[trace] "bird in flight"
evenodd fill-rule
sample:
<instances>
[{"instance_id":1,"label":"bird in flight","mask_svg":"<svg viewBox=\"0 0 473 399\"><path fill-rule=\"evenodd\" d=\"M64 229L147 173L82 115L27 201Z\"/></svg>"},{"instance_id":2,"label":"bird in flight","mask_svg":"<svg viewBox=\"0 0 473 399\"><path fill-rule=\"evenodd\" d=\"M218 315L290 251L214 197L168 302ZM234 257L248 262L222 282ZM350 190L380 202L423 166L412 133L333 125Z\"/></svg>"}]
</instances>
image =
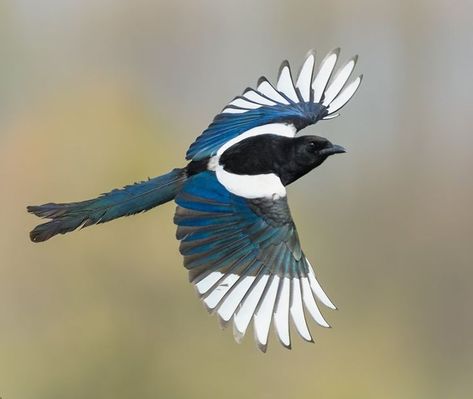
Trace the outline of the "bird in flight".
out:
<instances>
[{"instance_id":1,"label":"bird in flight","mask_svg":"<svg viewBox=\"0 0 473 399\"><path fill-rule=\"evenodd\" d=\"M344 148L318 136L296 136L300 130L321 120L328 120L338 116L338 112L352 97L361 83L362 75L349 82L357 60L356 55L334 73L339 53L337 49L330 52L316 68L315 51L309 52L295 81L287 61L282 62L276 85L272 85L264 76L259 79L255 88L248 88L228 104L189 148L186 154L187 165L160 176L113 190L94 199L69 203L51 203L27 208L28 212L50 220L34 228L29 235L33 242L43 242L56 235L145 211L173 200L177 203L174 222L177 226L176 234L189 276L206 308L217 315L223 327L233 321L234 338L240 342L253 319L255 340L259 349L266 352L271 322L281 345L291 349L290 320L303 340L313 342L306 320L307 314L323 327L328 327L317 305L317 301L332 309L336 309L319 284L311 264L302 251L297 231L288 207L286 187L324 162L329 156L345 152Z\"/></svg>"}]
</instances>

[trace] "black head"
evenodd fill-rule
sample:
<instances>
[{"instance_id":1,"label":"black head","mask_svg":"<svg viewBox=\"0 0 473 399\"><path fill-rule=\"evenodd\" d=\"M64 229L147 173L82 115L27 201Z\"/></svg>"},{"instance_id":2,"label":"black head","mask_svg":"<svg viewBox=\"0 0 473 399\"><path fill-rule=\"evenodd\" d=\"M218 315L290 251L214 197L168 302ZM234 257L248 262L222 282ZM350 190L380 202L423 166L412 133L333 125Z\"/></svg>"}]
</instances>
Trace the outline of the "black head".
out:
<instances>
[{"instance_id":1,"label":"black head","mask_svg":"<svg viewBox=\"0 0 473 399\"><path fill-rule=\"evenodd\" d=\"M347 152L344 148L338 145L335 145L325 138L317 136L302 136L295 139L294 140L295 161L301 165L305 165L310 166L312 169L318 166L326 160L331 155Z\"/></svg>"},{"instance_id":2,"label":"black head","mask_svg":"<svg viewBox=\"0 0 473 399\"><path fill-rule=\"evenodd\" d=\"M327 139L316 136L304 136L292 138L268 134L247 138L227 149L220 157L220 164L229 172L242 175L254 175L272 173L277 174L284 185L288 185L321 164L331 155L345 152L343 147L330 143ZM187 171L190 172L190 164Z\"/></svg>"},{"instance_id":3,"label":"black head","mask_svg":"<svg viewBox=\"0 0 473 399\"><path fill-rule=\"evenodd\" d=\"M345 153L346 151L343 147L333 144L325 138L317 136L303 136L293 139L293 153L290 165L291 171L287 170L287 176L283 176L283 184L287 185L304 175L323 163L329 156L340 153Z\"/></svg>"}]
</instances>

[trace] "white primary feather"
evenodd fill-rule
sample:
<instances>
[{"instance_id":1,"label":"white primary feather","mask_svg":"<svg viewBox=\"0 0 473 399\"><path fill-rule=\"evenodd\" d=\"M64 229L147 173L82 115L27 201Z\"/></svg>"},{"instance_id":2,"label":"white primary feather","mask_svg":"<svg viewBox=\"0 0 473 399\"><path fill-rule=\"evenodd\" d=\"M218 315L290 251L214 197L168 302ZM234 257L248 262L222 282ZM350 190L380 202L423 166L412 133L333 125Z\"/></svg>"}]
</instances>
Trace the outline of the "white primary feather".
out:
<instances>
[{"instance_id":1,"label":"white primary feather","mask_svg":"<svg viewBox=\"0 0 473 399\"><path fill-rule=\"evenodd\" d=\"M334 310L336 309L336 306L333 304L320 285L315 276L312 265L310 263L306 257L306 260L309 266L309 270L308 277L310 286L315 296L326 306Z\"/></svg>"},{"instance_id":2,"label":"white primary feather","mask_svg":"<svg viewBox=\"0 0 473 399\"><path fill-rule=\"evenodd\" d=\"M208 309L212 310L216 309L222 321L227 322L233 317L235 338L239 343L245 334L250 322L254 320L255 339L260 349L265 351L272 319L274 318L274 328L281 343L286 347L291 348L289 321L289 314L300 337L307 341L313 342L304 313L304 306L315 321L323 327L330 327L322 315L315 300L314 296L329 308L336 309L317 281L311 264L307 259L308 267L308 276L300 278L281 278L276 275L263 274L257 281L257 276L240 276L236 274L225 275L219 272L211 272L195 284L198 291L201 295L206 294L204 302Z\"/></svg>"},{"instance_id":3,"label":"white primary feather","mask_svg":"<svg viewBox=\"0 0 473 399\"><path fill-rule=\"evenodd\" d=\"M276 105L277 103L265 97L253 90L248 90L242 95L246 98L251 101L258 103L262 105L270 105L268 106Z\"/></svg>"},{"instance_id":4,"label":"white primary feather","mask_svg":"<svg viewBox=\"0 0 473 399\"><path fill-rule=\"evenodd\" d=\"M243 276L237 284L232 290L219 307L217 312L224 321L228 321L232 317L243 298L255 280L255 276Z\"/></svg>"},{"instance_id":5,"label":"white primary feather","mask_svg":"<svg viewBox=\"0 0 473 399\"><path fill-rule=\"evenodd\" d=\"M337 111L343 107L351 98L354 95L360 84L362 79L362 74L352 82L330 103L328 107L328 111L329 115Z\"/></svg>"},{"instance_id":6,"label":"white primary feather","mask_svg":"<svg viewBox=\"0 0 473 399\"><path fill-rule=\"evenodd\" d=\"M354 68L356 63L357 57L353 57L343 68L339 69L339 70L327 89L324 94L324 99L323 104L326 106L330 104L333 100L340 92L348 80Z\"/></svg>"},{"instance_id":7,"label":"white primary feather","mask_svg":"<svg viewBox=\"0 0 473 399\"><path fill-rule=\"evenodd\" d=\"M204 302L209 309L214 309L218 304L223 297L230 289L236 282L239 278L239 275L235 274L229 274L216 285L205 298Z\"/></svg>"},{"instance_id":8,"label":"white primary feather","mask_svg":"<svg viewBox=\"0 0 473 399\"><path fill-rule=\"evenodd\" d=\"M284 277L282 280L279 294L275 312L274 313L274 323L278 336L280 340L284 346L289 347L290 345L289 322L289 313L290 289L291 283L289 277Z\"/></svg>"},{"instance_id":9,"label":"white primary feather","mask_svg":"<svg viewBox=\"0 0 473 399\"><path fill-rule=\"evenodd\" d=\"M338 113L334 113L336 114L332 114L326 115L327 116L323 117L323 120L327 120L334 119L340 116L340 114Z\"/></svg>"},{"instance_id":10,"label":"white primary feather","mask_svg":"<svg viewBox=\"0 0 473 399\"><path fill-rule=\"evenodd\" d=\"M220 278L224 275L220 272L211 272L206 276L198 282L195 285L196 288L199 294L205 294Z\"/></svg>"},{"instance_id":11,"label":"white primary feather","mask_svg":"<svg viewBox=\"0 0 473 399\"><path fill-rule=\"evenodd\" d=\"M308 102L310 99L311 85L314 68L315 62L315 53L310 52L305 61L300 71L297 81L296 86L299 90L304 101Z\"/></svg>"},{"instance_id":12,"label":"white primary feather","mask_svg":"<svg viewBox=\"0 0 473 399\"><path fill-rule=\"evenodd\" d=\"M321 101L323 95L327 84L330 78L336 63L340 49L336 49L328 54L324 59L321 64L320 68L312 84L312 87L314 91L314 97L313 101L317 103Z\"/></svg>"},{"instance_id":13,"label":"white primary feather","mask_svg":"<svg viewBox=\"0 0 473 399\"><path fill-rule=\"evenodd\" d=\"M299 278L292 278L292 287L290 311L294 324L297 330L301 337L307 341L312 342L313 340L308 329L304 314L301 293L300 281Z\"/></svg>"},{"instance_id":14,"label":"white primary feather","mask_svg":"<svg viewBox=\"0 0 473 399\"><path fill-rule=\"evenodd\" d=\"M320 325L324 327L329 327L328 323L324 319L318 308L312 293L307 277L302 277L301 279L302 293L303 301L308 311L315 321Z\"/></svg>"},{"instance_id":15,"label":"white primary feather","mask_svg":"<svg viewBox=\"0 0 473 399\"><path fill-rule=\"evenodd\" d=\"M235 338L238 342L244 334L245 334L249 324L262 295L268 281L270 275L265 274L258 280L246 297L243 302L241 307L236 311L234 318L234 326Z\"/></svg>"},{"instance_id":16,"label":"white primary feather","mask_svg":"<svg viewBox=\"0 0 473 399\"><path fill-rule=\"evenodd\" d=\"M258 85L257 90L265 96L277 102L282 104L289 105L289 102L266 80L264 80Z\"/></svg>"},{"instance_id":17,"label":"white primary feather","mask_svg":"<svg viewBox=\"0 0 473 399\"><path fill-rule=\"evenodd\" d=\"M277 84L277 90L285 95L294 102L299 102L299 99L295 90L294 85L292 78L290 69L289 64L285 64L282 68L280 74Z\"/></svg>"},{"instance_id":18,"label":"white primary feather","mask_svg":"<svg viewBox=\"0 0 473 399\"><path fill-rule=\"evenodd\" d=\"M251 101L247 101L247 100L241 98L237 98L229 103L228 105L232 105L237 107L249 109L255 109L260 107L263 105L255 103Z\"/></svg>"},{"instance_id":19,"label":"white primary feather","mask_svg":"<svg viewBox=\"0 0 473 399\"><path fill-rule=\"evenodd\" d=\"M261 349L264 351L267 344L268 340L269 331L271 323L276 296L278 289L280 279L278 276L274 275L267 291L262 299L262 301L259 306L255 313L254 318L254 324L255 338Z\"/></svg>"},{"instance_id":20,"label":"white primary feather","mask_svg":"<svg viewBox=\"0 0 473 399\"><path fill-rule=\"evenodd\" d=\"M244 113L248 111L247 109L243 109L233 108L227 107L229 108L225 108L222 112L223 113L235 114Z\"/></svg>"}]
</instances>

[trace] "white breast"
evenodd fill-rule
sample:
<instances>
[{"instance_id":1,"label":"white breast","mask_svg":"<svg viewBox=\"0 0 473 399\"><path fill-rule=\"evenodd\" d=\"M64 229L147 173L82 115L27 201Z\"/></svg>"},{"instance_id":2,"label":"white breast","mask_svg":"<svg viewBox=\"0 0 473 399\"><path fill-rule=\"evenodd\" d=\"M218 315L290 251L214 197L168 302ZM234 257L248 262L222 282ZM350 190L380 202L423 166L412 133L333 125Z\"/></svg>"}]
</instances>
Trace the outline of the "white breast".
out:
<instances>
[{"instance_id":1,"label":"white breast","mask_svg":"<svg viewBox=\"0 0 473 399\"><path fill-rule=\"evenodd\" d=\"M268 198L282 197L286 196L286 190L278 176L272 173L268 174L252 175L239 175L228 172L224 170L223 166L218 165L215 170L218 181L231 193L239 196L252 199L265 197Z\"/></svg>"}]
</instances>

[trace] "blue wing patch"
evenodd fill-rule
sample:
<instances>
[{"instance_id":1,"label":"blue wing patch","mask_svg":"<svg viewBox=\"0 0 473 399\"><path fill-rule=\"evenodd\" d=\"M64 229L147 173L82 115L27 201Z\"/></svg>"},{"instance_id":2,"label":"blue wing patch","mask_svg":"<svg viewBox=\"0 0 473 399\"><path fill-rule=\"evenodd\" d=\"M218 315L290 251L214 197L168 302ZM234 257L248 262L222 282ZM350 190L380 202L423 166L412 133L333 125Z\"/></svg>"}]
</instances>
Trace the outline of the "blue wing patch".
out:
<instances>
[{"instance_id":1,"label":"blue wing patch","mask_svg":"<svg viewBox=\"0 0 473 399\"><path fill-rule=\"evenodd\" d=\"M362 76L347 84L357 61L357 56L351 59L332 77L340 50L336 49L328 54L321 63L317 73L314 78L315 55L313 51L309 52L294 84L289 64L286 60L281 65L276 88L264 77L259 79L256 89L247 88L242 95L235 98L217 115L209 126L196 140L187 151L186 160L199 160L214 155L222 145L253 128L265 125L277 123L294 126L294 133L322 119L331 119L339 115L335 113L344 106L354 94L360 85Z\"/></svg>"},{"instance_id":2,"label":"blue wing patch","mask_svg":"<svg viewBox=\"0 0 473 399\"><path fill-rule=\"evenodd\" d=\"M267 199L249 200L230 193L218 181L214 172L207 171L190 177L176 198L177 208L174 220L178 226L177 237L181 242L180 250L184 258L184 265L189 270L190 278L208 309L217 313L221 322L225 325L233 318L235 338L239 340L243 337L250 322L254 319L255 337L260 349L266 350L270 324L273 319L279 340L285 347L290 347L289 320L290 314L297 331L305 340L312 341L304 315L304 308L322 326L328 326L317 307L314 297L329 307L335 308L317 282L311 266L301 250L296 230L285 198L274 201Z\"/></svg>"}]
</instances>

